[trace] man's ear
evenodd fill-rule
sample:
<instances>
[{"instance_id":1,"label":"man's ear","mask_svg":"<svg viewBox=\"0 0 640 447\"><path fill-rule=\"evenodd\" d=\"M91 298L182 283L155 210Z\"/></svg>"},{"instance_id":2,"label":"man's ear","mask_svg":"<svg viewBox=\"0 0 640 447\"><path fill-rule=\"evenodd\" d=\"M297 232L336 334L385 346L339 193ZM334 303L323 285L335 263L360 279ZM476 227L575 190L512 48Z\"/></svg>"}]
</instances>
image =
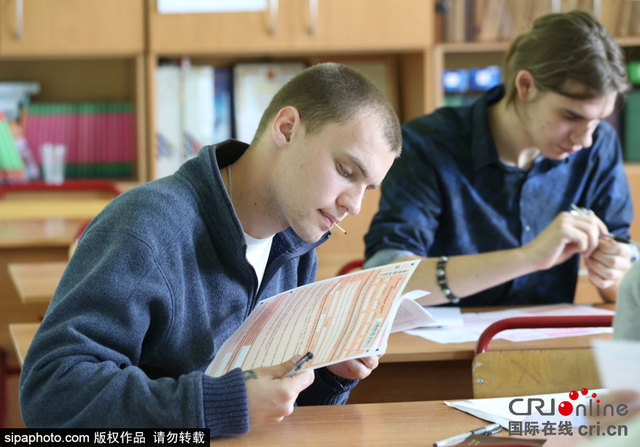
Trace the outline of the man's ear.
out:
<instances>
[{"instance_id":1,"label":"man's ear","mask_svg":"<svg viewBox=\"0 0 640 447\"><path fill-rule=\"evenodd\" d=\"M515 86L517 91L517 95L520 100L525 101L531 100L536 94L537 90L535 86L535 81L532 73L527 70L520 70L517 74L515 78Z\"/></svg>"},{"instance_id":2,"label":"man's ear","mask_svg":"<svg viewBox=\"0 0 640 447\"><path fill-rule=\"evenodd\" d=\"M274 119L271 128L273 139L278 147L282 147L290 143L294 135L298 131L300 123L300 118L298 110L292 106L288 106L279 110Z\"/></svg>"}]
</instances>

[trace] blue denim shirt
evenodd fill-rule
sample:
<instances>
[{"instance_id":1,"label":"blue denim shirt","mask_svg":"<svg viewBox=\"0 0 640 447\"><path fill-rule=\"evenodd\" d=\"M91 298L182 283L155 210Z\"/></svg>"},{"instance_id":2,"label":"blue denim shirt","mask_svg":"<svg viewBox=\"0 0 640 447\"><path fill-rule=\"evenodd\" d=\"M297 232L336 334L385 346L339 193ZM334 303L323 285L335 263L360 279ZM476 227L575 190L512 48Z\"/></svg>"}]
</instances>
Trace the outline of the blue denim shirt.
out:
<instances>
[{"instance_id":1,"label":"blue denim shirt","mask_svg":"<svg viewBox=\"0 0 640 447\"><path fill-rule=\"evenodd\" d=\"M489 91L471 106L455 108L446 107L403 124L403 154L395 162L383 183L379 209L365 238L367 266L385 263L397 257L415 255L427 257L481 253L523 246L531 241L546 228L559 212L569 210L572 203L593 210L614 234L628 237L633 214L631 197L623 166L621 145L615 130L606 122L600 122L593 135L593 145L559 161L539 157L529 170L506 165L500 160L490 131L487 109L504 95L503 85ZM533 273L465 298L460 304L464 306L475 306L558 303L573 301L580 258L576 255L564 263L547 270Z\"/></svg>"}]
</instances>

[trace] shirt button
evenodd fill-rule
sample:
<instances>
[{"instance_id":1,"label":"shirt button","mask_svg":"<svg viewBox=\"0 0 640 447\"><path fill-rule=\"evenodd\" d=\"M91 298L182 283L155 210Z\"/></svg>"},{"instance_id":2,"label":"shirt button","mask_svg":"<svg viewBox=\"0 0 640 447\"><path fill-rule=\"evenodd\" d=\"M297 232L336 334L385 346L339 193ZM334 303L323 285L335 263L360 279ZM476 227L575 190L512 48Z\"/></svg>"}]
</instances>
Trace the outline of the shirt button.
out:
<instances>
[{"instance_id":1,"label":"shirt button","mask_svg":"<svg viewBox=\"0 0 640 447\"><path fill-rule=\"evenodd\" d=\"M527 224L524 228L525 231L527 232L531 230L531 227L528 225Z\"/></svg>"}]
</instances>

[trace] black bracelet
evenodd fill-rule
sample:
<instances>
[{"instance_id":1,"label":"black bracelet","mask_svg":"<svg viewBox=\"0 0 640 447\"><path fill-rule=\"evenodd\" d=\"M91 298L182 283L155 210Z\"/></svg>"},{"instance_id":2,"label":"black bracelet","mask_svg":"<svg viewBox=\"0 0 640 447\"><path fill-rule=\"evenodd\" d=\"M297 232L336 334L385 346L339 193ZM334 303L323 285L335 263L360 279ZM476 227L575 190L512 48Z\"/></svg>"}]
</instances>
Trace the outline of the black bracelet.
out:
<instances>
[{"instance_id":1,"label":"black bracelet","mask_svg":"<svg viewBox=\"0 0 640 447\"><path fill-rule=\"evenodd\" d=\"M446 265L449 258L446 256L441 256L437 262L436 271L436 276L437 282L442 292L448 301L454 304L459 303L460 299L459 297L453 294L448 285L446 275Z\"/></svg>"}]
</instances>

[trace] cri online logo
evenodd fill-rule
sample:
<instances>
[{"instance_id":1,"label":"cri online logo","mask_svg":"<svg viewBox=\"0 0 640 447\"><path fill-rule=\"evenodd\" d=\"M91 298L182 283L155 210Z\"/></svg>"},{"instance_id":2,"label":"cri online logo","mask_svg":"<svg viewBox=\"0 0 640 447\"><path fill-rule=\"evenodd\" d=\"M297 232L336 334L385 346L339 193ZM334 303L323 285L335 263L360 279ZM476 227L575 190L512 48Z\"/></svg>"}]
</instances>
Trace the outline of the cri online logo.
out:
<instances>
[{"instance_id":1,"label":"cri online logo","mask_svg":"<svg viewBox=\"0 0 640 447\"><path fill-rule=\"evenodd\" d=\"M561 402L557 408L558 413L566 417L574 414L577 416L614 416L617 412L618 416L623 416L627 414L629 410L626 404L621 403L616 406L613 404L607 404L601 409L599 398L594 405L593 399L598 395L594 392L592 393L588 402L580 403L575 402L582 396L588 397L589 391L587 388L582 388L579 392L574 390L568 393L570 401L566 400ZM512 414L519 415L528 416L532 414L534 410L539 414L545 416L551 416L556 414L555 398L552 398L548 401L540 397L522 397L512 399L509 404L509 409Z\"/></svg>"},{"instance_id":2,"label":"cri online logo","mask_svg":"<svg viewBox=\"0 0 640 447\"><path fill-rule=\"evenodd\" d=\"M573 413L574 407L572 403L568 401L562 401L558 406L558 412L564 416L568 416ZM569 397L572 401L576 401L579 397L578 391L573 391L569 392ZM585 397L590 391L586 388L582 388L580 392ZM591 396L591 397L596 399L597 395L594 391ZM600 403L600 399L597 399L596 403Z\"/></svg>"}]
</instances>

